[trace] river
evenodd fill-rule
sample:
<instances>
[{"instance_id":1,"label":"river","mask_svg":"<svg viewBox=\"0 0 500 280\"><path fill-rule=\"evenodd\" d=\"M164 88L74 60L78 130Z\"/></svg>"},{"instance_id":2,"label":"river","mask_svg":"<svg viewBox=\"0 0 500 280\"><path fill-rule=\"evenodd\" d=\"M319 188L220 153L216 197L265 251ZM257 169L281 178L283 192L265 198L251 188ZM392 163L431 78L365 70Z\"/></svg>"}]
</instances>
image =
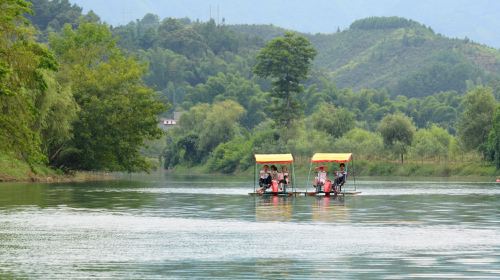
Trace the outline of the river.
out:
<instances>
[{"instance_id":1,"label":"river","mask_svg":"<svg viewBox=\"0 0 500 280\"><path fill-rule=\"evenodd\" d=\"M500 279L500 183L380 181L360 180L355 185L363 194L356 196L321 198L312 197L270 198L251 197L247 193L254 188L249 179L214 176L188 176L158 175L138 176L116 181L65 184L0 184L0 279L45 279L98 278L117 279L242 278L295 279L311 278L362 279L440 278L457 279L465 278Z\"/></svg>"}]
</instances>

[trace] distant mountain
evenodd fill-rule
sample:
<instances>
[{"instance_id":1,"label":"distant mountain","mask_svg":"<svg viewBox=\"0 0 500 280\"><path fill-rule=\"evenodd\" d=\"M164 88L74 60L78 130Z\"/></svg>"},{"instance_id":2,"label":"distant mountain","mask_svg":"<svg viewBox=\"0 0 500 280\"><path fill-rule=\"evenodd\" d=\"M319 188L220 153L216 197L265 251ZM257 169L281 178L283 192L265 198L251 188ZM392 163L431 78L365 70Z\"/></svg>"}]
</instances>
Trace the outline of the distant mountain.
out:
<instances>
[{"instance_id":1,"label":"distant mountain","mask_svg":"<svg viewBox=\"0 0 500 280\"><path fill-rule=\"evenodd\" d=\"M370 18L354 22L349 29L335 34L310 36L313 43L319 50L319 54L316 60L316 65L330 71L331 76L340 87L366 88L388 88L394 95L399 94L408 96L429 95L435 92L448 90L465 91L467 80L472 83L485 82L493 77L498 77L500 73L500 52L492 48L474 43L468 40L452 39L436 34L431 29L413 21L393 17L391 18Z\"/></svg>"},{"instance_id":2,"label":"distant mountain","mask_svg":"<svg viewBox=\"0 0 500 280\"><path fill-rule=\"evenodd\" d=\"M318 55L314 62L317 67L327 72L331 79L335 81L339 87L351 87L355 89L366 88L387 88L392 95L403 95L411 97L431 95L437 92L453 90L464 93L468 86L500 79L500 51L490 47L474 43L467 39L451 39L435 33L432 29L412 20L395 17L372 17L356 21L347 29L333 34L323 34L307 35L318 51ZM251 36L260 36L267 39L284 33L285 29L269 25L236 25L231 27L234 31L247 34Z\"/></svg>"},{"instance_id":3,"label":"distant mountain","mask_svg":"<svg viewBox=\"0 0 500 280\"><path fill-rule=\"evenodd\" d=\"M352 22L349 27L329 34L303 34L308 37L319 52L314 62L315 68L308 84L315 83L326 77L335 82L338 87L359 89L365 88L387 89L392 96L401 95L411 97L426 96L445 91L454 91L462 93L472 86L479 84L491 84L500 91L500 51L474 42L468 39L451 39L434 32L431 28L412 20L399 17L370 17ZM251 76L251 59L256 51L262 47L266 41L283 34L287 29L273 25L238 24L233 26L222 20L220 24L213 20L206 24L186 18L178 20L164 19L152 14L147 14L141 19L125 25L113 27L113 32L120 38L120 46L131 52L138 52L159 47L168 49L186 57L182 59L186 64L189 84L194 85L205 82L207 77L224 71L217 59L211 58L213 64L199 63L204 66L198 70L192 60L202 54L211 53L226 60L225 51L248 58L245 76ZM65 1L33 0L35 13L31 18L38 28L45 30L40 37L43 41L49 30L58 30L65 23L78 24L82 9ZM88 20L98 21L99 17L92 13L84 15ZM169 82L160 76L161 84L154 87L164 88ZM241 53L245 49L250 49L250 53Z\"/></svg>"},{"instance_id":4,"label":"distant mountain","mask_svg":"<svg viewBox=\"0 0 500 280\"><path fill-rule=\"evenodd\" d=\"M224 19L229 24L272 24L286 28L308 33L332 33L339 27L343 30L349 26L354 20L375 16L397 16L412 19L431 27L437 32L453 38L463 38L467 37L474 41L500 48L500 37L497 32L500 28L500 1L494 0L420 0L416 1L400 0L317 0L301 1L279 0L170 0L166 1L148 0L70 0L79 5L86 11L93 10L105 21L113 25L122 25L141 18L147 13L158 14L160 18L171 17L179 18L186 17L196 20L207 21L211 17L218 21Z\"/></svg>"}]
</instances>

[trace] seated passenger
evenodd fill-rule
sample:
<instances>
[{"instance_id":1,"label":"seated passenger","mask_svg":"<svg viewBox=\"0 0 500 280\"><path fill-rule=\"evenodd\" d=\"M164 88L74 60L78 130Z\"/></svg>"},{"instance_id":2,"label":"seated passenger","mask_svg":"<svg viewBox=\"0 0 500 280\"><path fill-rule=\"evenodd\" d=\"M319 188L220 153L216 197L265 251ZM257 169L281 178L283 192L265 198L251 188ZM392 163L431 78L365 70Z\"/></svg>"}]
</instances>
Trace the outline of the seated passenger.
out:
<instances>
[{"instance_id":1,"label":"seated passenger","mask_svg":"<svg viewBox=\"0 0 500 280\"><path fill-rule=\"evenodd\" d=\"M275 165L271 165L270 170L271 168L270 174L271 172L272 179L277 179L278 170L276 166Z\"/></svg>"},{"instance_id":2,"label":"seated passenger","mask_svg":"<svg viewBox=\"0 0 500 280\"><path fill-rule=\"evenodd\" d=\"M316 168L318 171L317 175L314 180L313 185L316 189L318 192L321 188L321 186L323 186L328 179L327 174L325 167L326 166L320 166Z\"/></svg>"},{"instance_id":3,"label":"seated passenger","mask_svg":"<svg viewBox=\"0 0 500 280\"><path fill-rule=\"evenodd\" d=\"M281 188L284 186L289 184L289 176L288 169L286 166L282 166L280 172L278 172L278 178L277 178Z\"/></svg>"},{"instance_id":4,"label":"seated passenger","mask_svg":"<svg viewBox=\"0 0 500 280\"><path fill-rule=\"evenodd\" d=\"M257 190L257 193L263 193L266 189L270 187L271 181L272 180L271 175L269 171L269 167L268 165L264 165L262 170L259 173L259 183L260 189Z\"/></svg>"},{"instance_id":5,"label":"seated passenger","mask_svg":"<svg viewBox=\"0 0 500 280\"><path fill-rule=\"evenodd\" d=\"M270 173L271 177L271 182L272 192L278 192L279 185L278 174L278 170L276 166L275 165L271 165L270 169L271 169Z\"/></svg>"},{"instance_id":6,"label":"seated passenger","mask_svg":"<svg viewBox=\"0 0 500 280\"><path fill-rule=\"evenodd\" d=\"M340 192L341 190L341 188L345 182L347 173L345 170L345 165L344 163L340 163L340 167L339 165L340 170L335 172L337 173L336 174L334 182L334 188L335 192Z\"/></svg>"}]
</instances>

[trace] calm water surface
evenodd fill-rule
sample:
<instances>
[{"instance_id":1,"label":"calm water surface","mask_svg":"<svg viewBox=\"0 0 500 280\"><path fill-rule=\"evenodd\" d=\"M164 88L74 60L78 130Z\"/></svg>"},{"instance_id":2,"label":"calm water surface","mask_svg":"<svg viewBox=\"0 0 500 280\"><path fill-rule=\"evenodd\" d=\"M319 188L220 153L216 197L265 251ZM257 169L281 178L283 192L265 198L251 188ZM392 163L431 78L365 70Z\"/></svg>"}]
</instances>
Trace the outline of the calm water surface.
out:
<instances>
[{"instance_id":1,"label":"calm water surface","mask_svg":"<svg viewBox=\"0 0 500 280\"><path fill-rule=\"evenodd\" d=\"M17 279L124 278L128 279L203 278L276 278L399 279L403 278L500 279L500 184L456 182L405 182L361 181L356 184L363 194L355 197L333 198L298 197L294 198L254 198L247 195L254 185L247 179L208 176L192 178L158 175L119 181L75 184L0 184L0 278Z\"/></svg>"}]
</instances>

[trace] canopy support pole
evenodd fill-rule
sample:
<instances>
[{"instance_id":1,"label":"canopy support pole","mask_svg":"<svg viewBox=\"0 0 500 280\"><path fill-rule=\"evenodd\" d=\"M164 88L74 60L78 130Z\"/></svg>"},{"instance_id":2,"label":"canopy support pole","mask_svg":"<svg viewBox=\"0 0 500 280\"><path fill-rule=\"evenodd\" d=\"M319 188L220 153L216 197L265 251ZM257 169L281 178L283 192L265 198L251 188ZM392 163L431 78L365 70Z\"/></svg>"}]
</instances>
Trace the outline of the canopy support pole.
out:
<instances>
[{"instance_id":1,"label":"canopy support pole","mask_svg":"<svg viewBox=\"0 0 500 280\"><path fill-rule=\"evenodd\" d=\"M354 163L354 159L352 156L352 169L354 185L354 190L356 193L357 189L356 183L355 170Z\"/></svg>"},{"instance_id":2,"label":"canopy support pole","mask_svg":"<svg viewBox=\"0 0 500 280\"><path fill-rule=\"evenodd\" d=\"M257 174L256 176L257 172L256 174L257 167L257 163L255 163L254 168L254 181L253 179L254 183L253 181L254 187L254 193L256 193L256 186Z\"/></svg>"},{"instance_id":3,"label":"canopy support pole","mask_svg":"<svg viewBox=\"0 0 500 280\"><path fill-rule=\"evenodd\" d=\"M296 180L295 175L294 164L293 161L291 165L292 167L292 191L295 195L296 191L295 184L295 178Z\"/></svg>"},{"instance_id":4,"label":"canopy support pole","mask_svg":"<svg viewBox=\"0 0 500 280\"><path fill-rule=\"evenodd\" d=\"M312 163L310 163L310 166L307 178L306 185L306 196L307 194L308 185L310 182L310 176L312 168Z\"/></svg>"}]
</instances>

